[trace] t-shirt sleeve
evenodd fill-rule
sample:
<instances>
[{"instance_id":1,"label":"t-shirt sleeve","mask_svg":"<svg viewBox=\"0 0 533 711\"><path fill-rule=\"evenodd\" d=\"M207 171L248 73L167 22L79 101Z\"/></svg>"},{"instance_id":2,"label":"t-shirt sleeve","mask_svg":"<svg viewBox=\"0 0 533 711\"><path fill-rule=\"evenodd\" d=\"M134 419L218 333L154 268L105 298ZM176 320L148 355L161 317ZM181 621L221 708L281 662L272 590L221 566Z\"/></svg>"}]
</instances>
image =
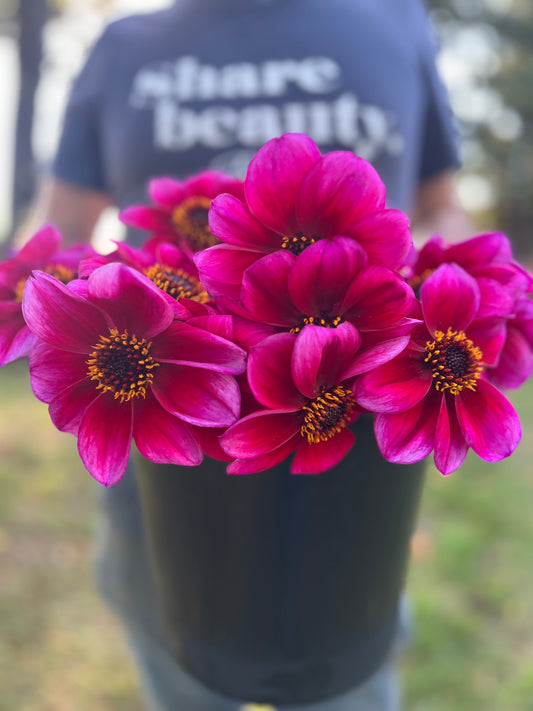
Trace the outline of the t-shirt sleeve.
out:
<instances>
[{"instance_id":1,"label":"t-shirt sleeve","mask_svg":"<svg viewBox=\"0 0 533 711\"><path fill-rule=\"evenodd\" d=\"M436 61L438 50L438 44L421 2L419 8L420 27L423 33L421 40L421 53L420 58L426 94L425 114L424 118L421 156L419 170L419 179L423 180L431 177L445 170L458 168L461 164L460 155L460 144L457 123L451 108L447 91L438 70Z\"/></svg>"},{"instance_id":2,"label":"t-shirt sleeve","mask_svg":"<svg viewBox=\"0 0 533 711\"><path fill-rule=\"evenodd\" d=\"M75 80L68 100L57 152L51 166L51 172L57 177L80 186L107 192L108 188L105 175L100 127L106 73L109 69L108 64L106 31L94 45L83 68Z\"/></svg>"}]
</instances>

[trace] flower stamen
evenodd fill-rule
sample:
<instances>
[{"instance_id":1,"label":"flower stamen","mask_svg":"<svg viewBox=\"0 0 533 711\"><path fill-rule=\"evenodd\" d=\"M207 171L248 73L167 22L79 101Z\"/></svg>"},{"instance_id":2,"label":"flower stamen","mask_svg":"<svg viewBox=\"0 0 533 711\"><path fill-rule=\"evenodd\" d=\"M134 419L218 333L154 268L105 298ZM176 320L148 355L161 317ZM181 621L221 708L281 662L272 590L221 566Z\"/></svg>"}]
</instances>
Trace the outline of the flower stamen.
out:
<instances>
[{"instance_id":1,"label":"flower stamen","mask_svg":"<svg viewBox=\"0 0 533 711\"><path fill-rule=\"evenodd\" d=\"M327 328L336 328L342 321L341 316L337 316L333 318L317 317L311 316L303 318L302 323L290 329L290 333L297 334L303 329L305 325L312 325L319 326Z\"/></svg>"},{"instance_id":2,"label":"flower stamen","mask_svg":"<svg viewBox=\"0 0 533 711\"><path fill-rule=\"evenodd\" d=\"M171 218L177 233L182 239L187 240L194 251L202 250L218 243L219 241L212 233L209 228L208 221L208 214L211 200L204 196L197 195L187 198L174 209Z\"/></svg>"},{"instance_id":3,"label":"flower stamen","mask_svg":"<svg viewBox=\"0 0 533 711\"><path fill-rule=\"evenodd\" d=\"M175 299L186 298L202 303L206 303L211 299L203 287L199 279L189 274L181 268L174 269L160 264L156 264L144 270L144 274L160 289Z\"/></svg>"},{"instance_id":4,"label":"flower stamen","mask_svg":"<svg viewBox=\"0 0 533 711\"><path fill-rule=\"evenodd\" d=\"M89 379L99 382L96 389L105 392L112 392L114 399L120 399L120 402L128 401L135 397L145 398L147 389L152 385L154 375L153 370L159 366L150 354L151 342L146 342L145 338L139 339L134 335L129 335L127 331L121 333L115 328L110 328L108 336L100 335L98 343L94 345L87 362Z\"/></svg>"},{"instance_id":5,"label":"flower stamen","mask_svg":"<svg viewBox=\"0 0 533 711\"><path fill-rule=\"evenodd\" d=\"M339 433L353 421L356 404L351 391L340 385L329 391L325 391L301 408L304 413L304 423L300 429L301 436L307 438L309 445L327 441Z\"/></svg>"},{"instance_id":6,"label":"flower stamen","mask_svg":"<svg viewBox=\"0 0 533 711\"><path fill-rule=\"evenodd\" d=\"M282 241L281 248L289 251L298 256L306 248L315 242L314 238L305 236L304 234L299 233L293 236L283 236Z\"/></svg>"},{"instance_id":7,"label":"flower stamen","mask_svg":"<svg viewBox=\"0 0 533 711\"><path fill-rule=\"evenodd\" d=\"M482 352L466 335L463 331L456 331L448 328L447 332L435 331L435 341L427 341L425 350L426 356L424 360L428 363L432 370L433 383L437 391L447 391L452 395L458 395L464 388L475 391L483 368L481 363L482 357Z\"/></svg>"}]
</instances>

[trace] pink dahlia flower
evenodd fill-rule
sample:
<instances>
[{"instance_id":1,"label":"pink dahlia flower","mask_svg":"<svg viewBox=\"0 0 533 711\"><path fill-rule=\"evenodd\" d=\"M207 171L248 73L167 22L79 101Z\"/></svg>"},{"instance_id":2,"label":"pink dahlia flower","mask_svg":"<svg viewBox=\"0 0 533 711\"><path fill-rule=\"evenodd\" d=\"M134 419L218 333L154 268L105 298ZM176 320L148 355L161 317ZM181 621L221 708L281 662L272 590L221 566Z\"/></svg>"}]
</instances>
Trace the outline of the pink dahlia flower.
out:
<instances>
[{"instance_id":1,"label":"pink dahlia flower","mask_svg":"<svg viewBox=\"0 0 533 711\"><path fill-rule=\"evenodd\" d=\"M217 171L205 171L182 182L169 177L154 178L149 184L148 191L154 206L136 206L128 207L120 213L120 220L126 224L149 231L159 237L171 242L178 242L189 255L213 245L218 241L209 229L208 212L212 199L223 192L239 197L243 196L243 182Z\"/></svg>"},{"instance_id":2,"label":"pink dahlia flower","mask_svg":"<svg viewBox=\"0 0 533 711\"><path fill-rule=\"evenodd\" d=\"M360 377L354 390L357 403L377 413L375 423L376 438L382 453L389 461L407 464L421 460L433 451L436 467L445 475L461 466L470 446L484 461L497 461L512 454L519 441L521 433L519 420L511 404L486 378L487 361L497 361L503 344L501 328L485 317L477 318L480 312L481 292L476 280L455 264L443 264L421 285L421 305L425 324L415 327L410 346L393 360ZM508 312L508 301L501 292L501 323ZM496 323L496 295L491 308Z\"/></svg>"},{"instance_id":3,"label":"pink dahlia flower","mask_svg":"<svg viewBox=\"0 0 533 711\"><path fill-rule=\"evenodd\" d=\"M286 251L279 251L263 257L248 268L244 274L241 295L242 306L253 320L297 333L307 324L333 328L344 322L350 323L361 332L369 331L377 334L399 324L409 312L415 301L413 290L396 272L378 265L368 265L367 253L357 242L345 237L335 237L330 240L319 240L298 256Z\"/></svg>"},{"instance_id":4,"label":"pink dahlia flower","mask_svg":"<svg viewBox=\"0 0 533 711\"><path fill-rule=\"evenodd\" d=\"M51 276L37 271L27 284L23 301L24 316L30 328L40 340L32 350L30 360L31 383L36 397L49 404L50 417L58 429L77 435L80 456L86 468L99 481L107 486L118 482L124 474L133 438L141 454L153 461L197 466L203 457L192 427L227 427L240 415L240 393L233 374L243 372L245 365L245 351L225 339L188 323L175 321L173 309L160 291L136 271L116 262L95 270L88 279L86 297L82 297Z\"/></svg>"},{"instance_id":5,"label":"pink dahlia flower","mask_svg":"<svg viewBox=\"0 0 533 711\"><path fill-rule=\"evenodd\" d=\"M4 365L28 354L36 339L26 325L22 311L22 298L27 279L35 268L53 275L65 284L78 277L78 264L81 259L95 253L90 246L83 244L60 250L61 235L53 226L45 226L36 233L16 255L0 264L0 366Z\"/></svg>"},{"instance_id":6,"label":"pink dahlia flower","mask_svg":"<svg viewBox=\"0 0 533 711\"><path fill-rule=\"evenodd\" d=\"M507 237L500 233L486 233L456 244L447 244L438 236L433 237L418 253L407 274L410 283L416 290L442 263L456 263L476 279L482 291L482 304L486 312L490 309L495 296L500 307L502 298L506 298L510 305L504 327L504 342L498 362L490 362L494 367L486 371L486 377L497 386L505 389L519 387L533 373L533 304L528 296L533 290L533 277L513 259L511 246ZM504 291L507 295L502 297Z\"/></svg>"},{"instance_id":7,"label":"pink dahlia flower","mask_svg":"<svg viewBox=\"0 0 533 711\"><path fill-rule=\"evenodd\" d=\"M244 417L229 428L220 440L223 449L236 460L228 468L228 473L235 474L255 473L273 466L295 452L290 471L296 474L319 473L337 464L354 444L354 436L348 427L361 414L352 393L355 372L354 361L360 342L357 332L345 322L335 329L329 329L306 325L299 334L279 333L265 339L249 351L248 380L253 394L263 408Z\"/></svg>"},{"instance_id":8,"label":"pink dahlia flower","mask_svg":"<svg viewBox=\"0 0 533 711\"><path fill-rule=\"evenodd\" d=\"M297 255L316 241L342 235L357 241L366 251L371 263L397 269L403 264L412 246L407 216L398 210L385 208L385 187L374 168L365 160L348 151L332 152L322 156L317 146L308 136L301 134L285 134L266 143L251 161L244 184L245 204L234 197L223 194L213 201L209 215L210 230L223 244L196 257L202 283L215 295L235 296L227 291L239 284L239 277L248 266L263 255L282 249ZM225 273L228 264L232 265L230 279Z\"/></svg>"}]
</instances>

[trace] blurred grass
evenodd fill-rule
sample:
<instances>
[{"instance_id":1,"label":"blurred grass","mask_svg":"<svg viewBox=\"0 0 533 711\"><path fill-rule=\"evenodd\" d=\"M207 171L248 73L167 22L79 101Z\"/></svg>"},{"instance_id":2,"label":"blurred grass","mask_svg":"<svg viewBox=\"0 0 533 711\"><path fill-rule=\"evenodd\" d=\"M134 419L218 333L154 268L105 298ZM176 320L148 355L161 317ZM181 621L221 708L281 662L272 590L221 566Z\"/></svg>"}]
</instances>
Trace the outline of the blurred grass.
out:
<instances>
[{"instance_id":1,"label":"blurred grass","mask_svg":"<svg viewBox=\"0 0 533 711\"><path fill-rule=\"evenodd\" d=\"M46 406L36 401L29 387L26 362L5 366L0 372L0 711L140 711L139 686L119 625L98 598L91 576L97 486L78 461L74 437L57 432L49 422ZM507 461L490 465L471 455L461 470L445 478L430 466L418 531L414 540L408 587L415 625L414 642L401 664L406 711L533 711L533 702L533 475L533 381L511 397L522 419L525 434L517 452Z\"/></svg>"}]
</instances>

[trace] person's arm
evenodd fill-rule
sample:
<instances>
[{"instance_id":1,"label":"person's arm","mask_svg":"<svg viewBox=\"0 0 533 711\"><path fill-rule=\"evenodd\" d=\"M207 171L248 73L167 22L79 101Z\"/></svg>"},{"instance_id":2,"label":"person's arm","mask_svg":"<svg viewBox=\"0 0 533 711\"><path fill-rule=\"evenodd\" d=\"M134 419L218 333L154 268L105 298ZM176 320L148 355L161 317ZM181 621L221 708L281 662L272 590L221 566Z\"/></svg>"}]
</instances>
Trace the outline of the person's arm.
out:
<instances>
[{"instance_id":1,"label":"person's arm","mask_svg":"<svg viewBox=\"0 0 533 711\"><path fill-rule=\"evenodd\" d=\"M417 247L421 247L432 235L439 234L446 242L458 242L473 235L473 228L470 218L460 204L457 193L455 171L449 170L428 178L420 183L415 199L415 203L411 212L411 228L414 242Z\"/></svg>"},{"instance_id":2,"label":"person's arm","mask_svg":"<svg viewBox=\"0 0 533 711\"><path fill-rule=\"evenodd\" d=\"M62 245L66 247L76 243L86 243L90 242L96 224L103 211L112 204L108 195L103 192L65 182L54 176L50 176L44 179L35 203L27 219L16 233L15 244L19 247L23 244L44 224L53 224L60 232L63 238Z\"/></svg>"}]
</instances>

